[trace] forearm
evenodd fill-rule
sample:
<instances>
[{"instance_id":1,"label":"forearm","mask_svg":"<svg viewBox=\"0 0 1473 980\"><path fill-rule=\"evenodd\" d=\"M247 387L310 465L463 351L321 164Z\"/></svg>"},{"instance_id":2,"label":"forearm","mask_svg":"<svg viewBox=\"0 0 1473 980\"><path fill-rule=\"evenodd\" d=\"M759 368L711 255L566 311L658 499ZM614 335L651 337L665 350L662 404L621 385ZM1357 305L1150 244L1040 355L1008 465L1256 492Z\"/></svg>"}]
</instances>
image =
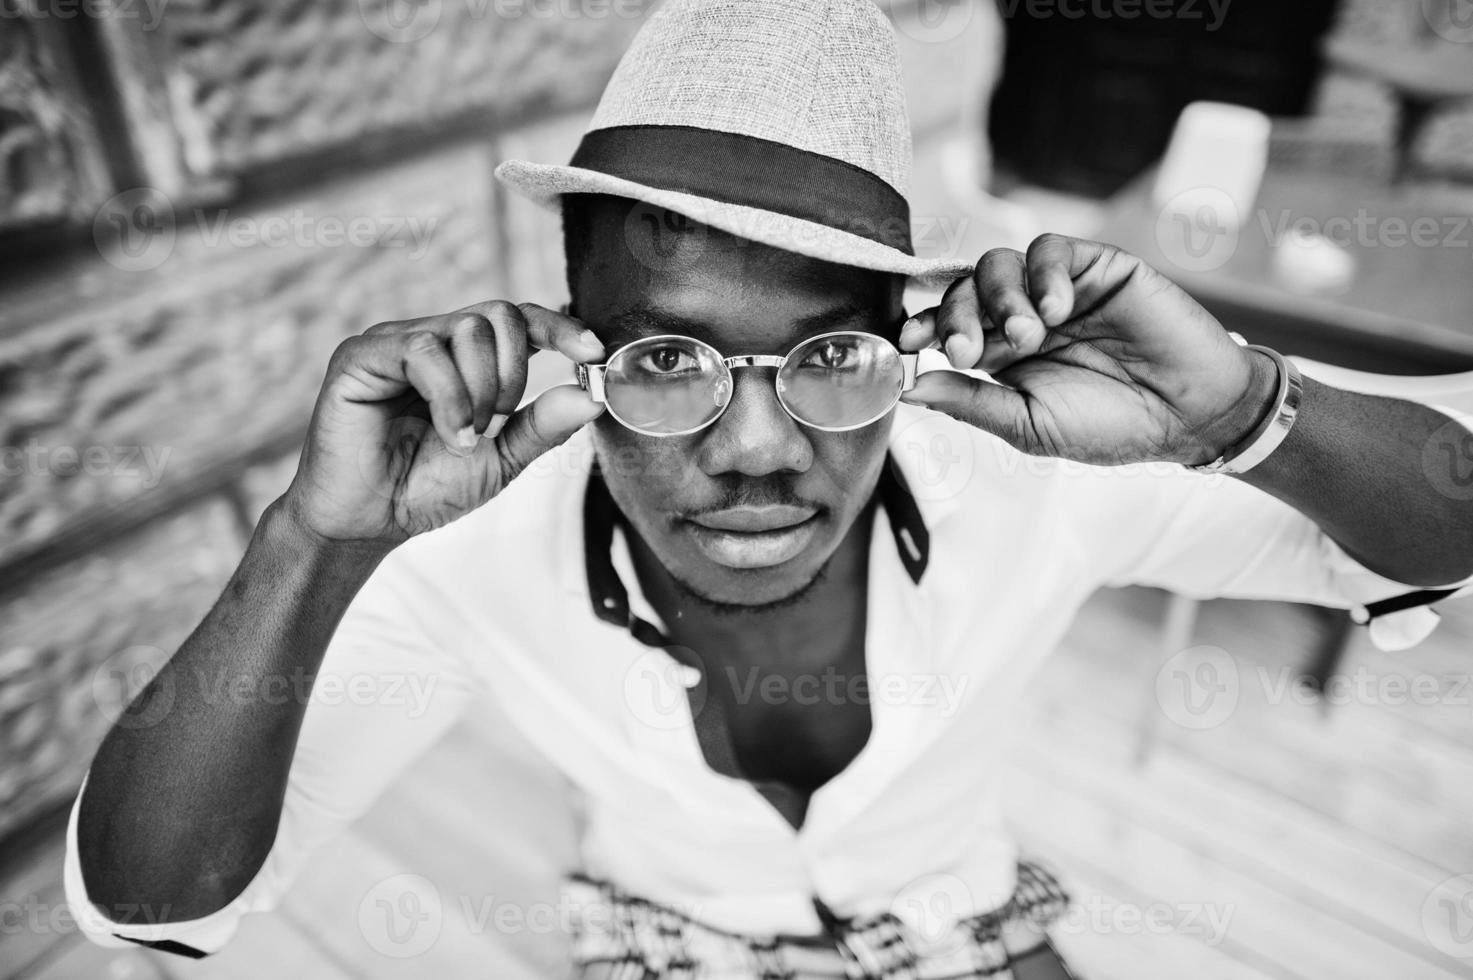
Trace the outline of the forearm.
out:
<instances>
[{"instance_id":1,"label":"forearm","mask_svg":"<svg viewBox=\"0 0 1473 980\"><path fill-rule=\"evenodd\" d=\"M1285 441L1267 460L1240 477L1292 505L1313 520L1352 556L1376 573L1415 586L1447 585L1473 575L1473 501L1445 493L1434 480L1428 463L1467 457L1467 437L1441 413L1420 404L1339 390L1306 378L1299 417Z\"/></svg>"},{"instance_id":2,"label":"forearm","mask_svg":"<svg viewBox=\"0 0 1473 980\"><path fill-rule=\"evenodd\" d=\"M274 840L288 775L313 678L343 612L387 551L383 548L334 545L301 533L278 500L265 514L241 563L214 607L171 659L136 698L105 739L92 764L77 823L79 856L90 898L104 908L148 906L159 921L183 921L215 912L240 893L261 867Z\"/></svg>"}]
</instances>

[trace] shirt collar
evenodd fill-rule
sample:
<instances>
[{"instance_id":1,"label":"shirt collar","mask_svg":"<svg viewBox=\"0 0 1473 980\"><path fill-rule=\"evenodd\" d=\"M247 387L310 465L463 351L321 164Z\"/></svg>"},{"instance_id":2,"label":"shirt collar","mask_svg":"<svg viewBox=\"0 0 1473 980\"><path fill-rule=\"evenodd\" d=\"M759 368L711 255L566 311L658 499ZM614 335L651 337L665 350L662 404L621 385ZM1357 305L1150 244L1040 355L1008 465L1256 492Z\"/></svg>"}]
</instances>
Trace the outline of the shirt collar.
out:
<instances>
[{"instance_id":1,"label":"shirt collar","mask_svg":"<svg viewBox=\"0 0 1473 980\"><path fill-rule=\"evenodd\" d=\"M588 594L593 613L606 622L629 630L636 639L650 646L668 646L672 643L657 626L638 616L631 609L629 591L615 568L611 552L616 526L628 533L627 520L612 499L595 461L591 467L584 494L582 515L584 564L587 578ZM930 536L920 509L893 454L887 454L875 491L878 501L885 509L901 562L914 584L919 584L929 562Z\"/></svg>"}]
</instances>

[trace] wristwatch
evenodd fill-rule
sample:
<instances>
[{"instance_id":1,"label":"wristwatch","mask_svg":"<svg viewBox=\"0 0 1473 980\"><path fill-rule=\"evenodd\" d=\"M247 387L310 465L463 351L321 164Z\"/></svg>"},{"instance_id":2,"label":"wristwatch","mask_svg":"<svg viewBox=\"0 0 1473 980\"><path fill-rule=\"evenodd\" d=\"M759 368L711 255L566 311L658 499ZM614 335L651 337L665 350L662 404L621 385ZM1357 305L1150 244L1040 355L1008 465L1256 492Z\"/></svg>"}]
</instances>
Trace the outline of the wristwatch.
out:
<instances>
[{"instance_id":1,"label":"wristwatch","mask_svg":"<svg viewBox=\"0 0 1473 980\"><path fill-rule=\"evenodd\" d=\"M1277 351L1260 345L1245 344L1245 349L1259 351L1271 357L1277 365L1279 376L1279 386L1274 406L1266 418L1242 441L1211 462L1187 467L1198 473L1235 475L1246 472L1266 459L1282 444L1295 423L1303 391L1303 379L1298 367Z\"/></svg>"}]
</instances>

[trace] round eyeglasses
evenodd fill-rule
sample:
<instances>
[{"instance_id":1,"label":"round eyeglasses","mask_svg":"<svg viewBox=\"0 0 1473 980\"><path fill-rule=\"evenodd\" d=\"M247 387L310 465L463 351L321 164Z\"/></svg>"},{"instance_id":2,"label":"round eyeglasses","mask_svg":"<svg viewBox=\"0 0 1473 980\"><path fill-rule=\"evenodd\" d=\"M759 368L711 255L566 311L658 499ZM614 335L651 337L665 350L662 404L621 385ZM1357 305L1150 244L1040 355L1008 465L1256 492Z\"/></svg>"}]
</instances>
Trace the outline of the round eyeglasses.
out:
<instances>
[{"instance_id":1,"label":"round eyeglasses","mask_svg":"<svg viewBox=\"0 0 1473 980\"><path fill-rule=\"evenodd\" d=\"M618 349L603 365L575 365L575 377L595 402L603 403L617 421L638 433L660 437L690 434L713 424L729 406L734 388L731 370L738 367L776 367L776 394L784 410L799 423L831 433L856 429L879 420L896 406L902 393L915 384L918 354L903 354L882 336L856 331L839 331L814 336L797 345L788 355L744 355L724 357L710 345L687 336L665 335L642 338Z\"/></svg>"}]
</instances>

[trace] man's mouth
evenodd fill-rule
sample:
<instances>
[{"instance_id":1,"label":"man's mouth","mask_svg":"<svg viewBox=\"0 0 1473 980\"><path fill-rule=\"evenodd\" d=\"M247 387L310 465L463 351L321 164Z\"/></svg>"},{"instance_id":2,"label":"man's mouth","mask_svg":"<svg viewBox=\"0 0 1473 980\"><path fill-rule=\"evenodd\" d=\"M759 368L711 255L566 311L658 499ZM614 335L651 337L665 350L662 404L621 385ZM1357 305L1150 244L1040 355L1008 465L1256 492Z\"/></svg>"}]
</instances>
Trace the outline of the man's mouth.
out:
<instances>
[{"instance_id":1,"label":"man's mouth","mask_svg":"<svg viewBox=\"0 0 1473 980\"><path fill-rule=\"evenodd\" d=\"M683 526L692 536L698 548L712 561L731 568L758 568L774 566L790 560L802 552L811 541L819 523L817 508L782 505L759 507L740 507L706 513L685 520Z\"/></svg>"}]
</instances>

